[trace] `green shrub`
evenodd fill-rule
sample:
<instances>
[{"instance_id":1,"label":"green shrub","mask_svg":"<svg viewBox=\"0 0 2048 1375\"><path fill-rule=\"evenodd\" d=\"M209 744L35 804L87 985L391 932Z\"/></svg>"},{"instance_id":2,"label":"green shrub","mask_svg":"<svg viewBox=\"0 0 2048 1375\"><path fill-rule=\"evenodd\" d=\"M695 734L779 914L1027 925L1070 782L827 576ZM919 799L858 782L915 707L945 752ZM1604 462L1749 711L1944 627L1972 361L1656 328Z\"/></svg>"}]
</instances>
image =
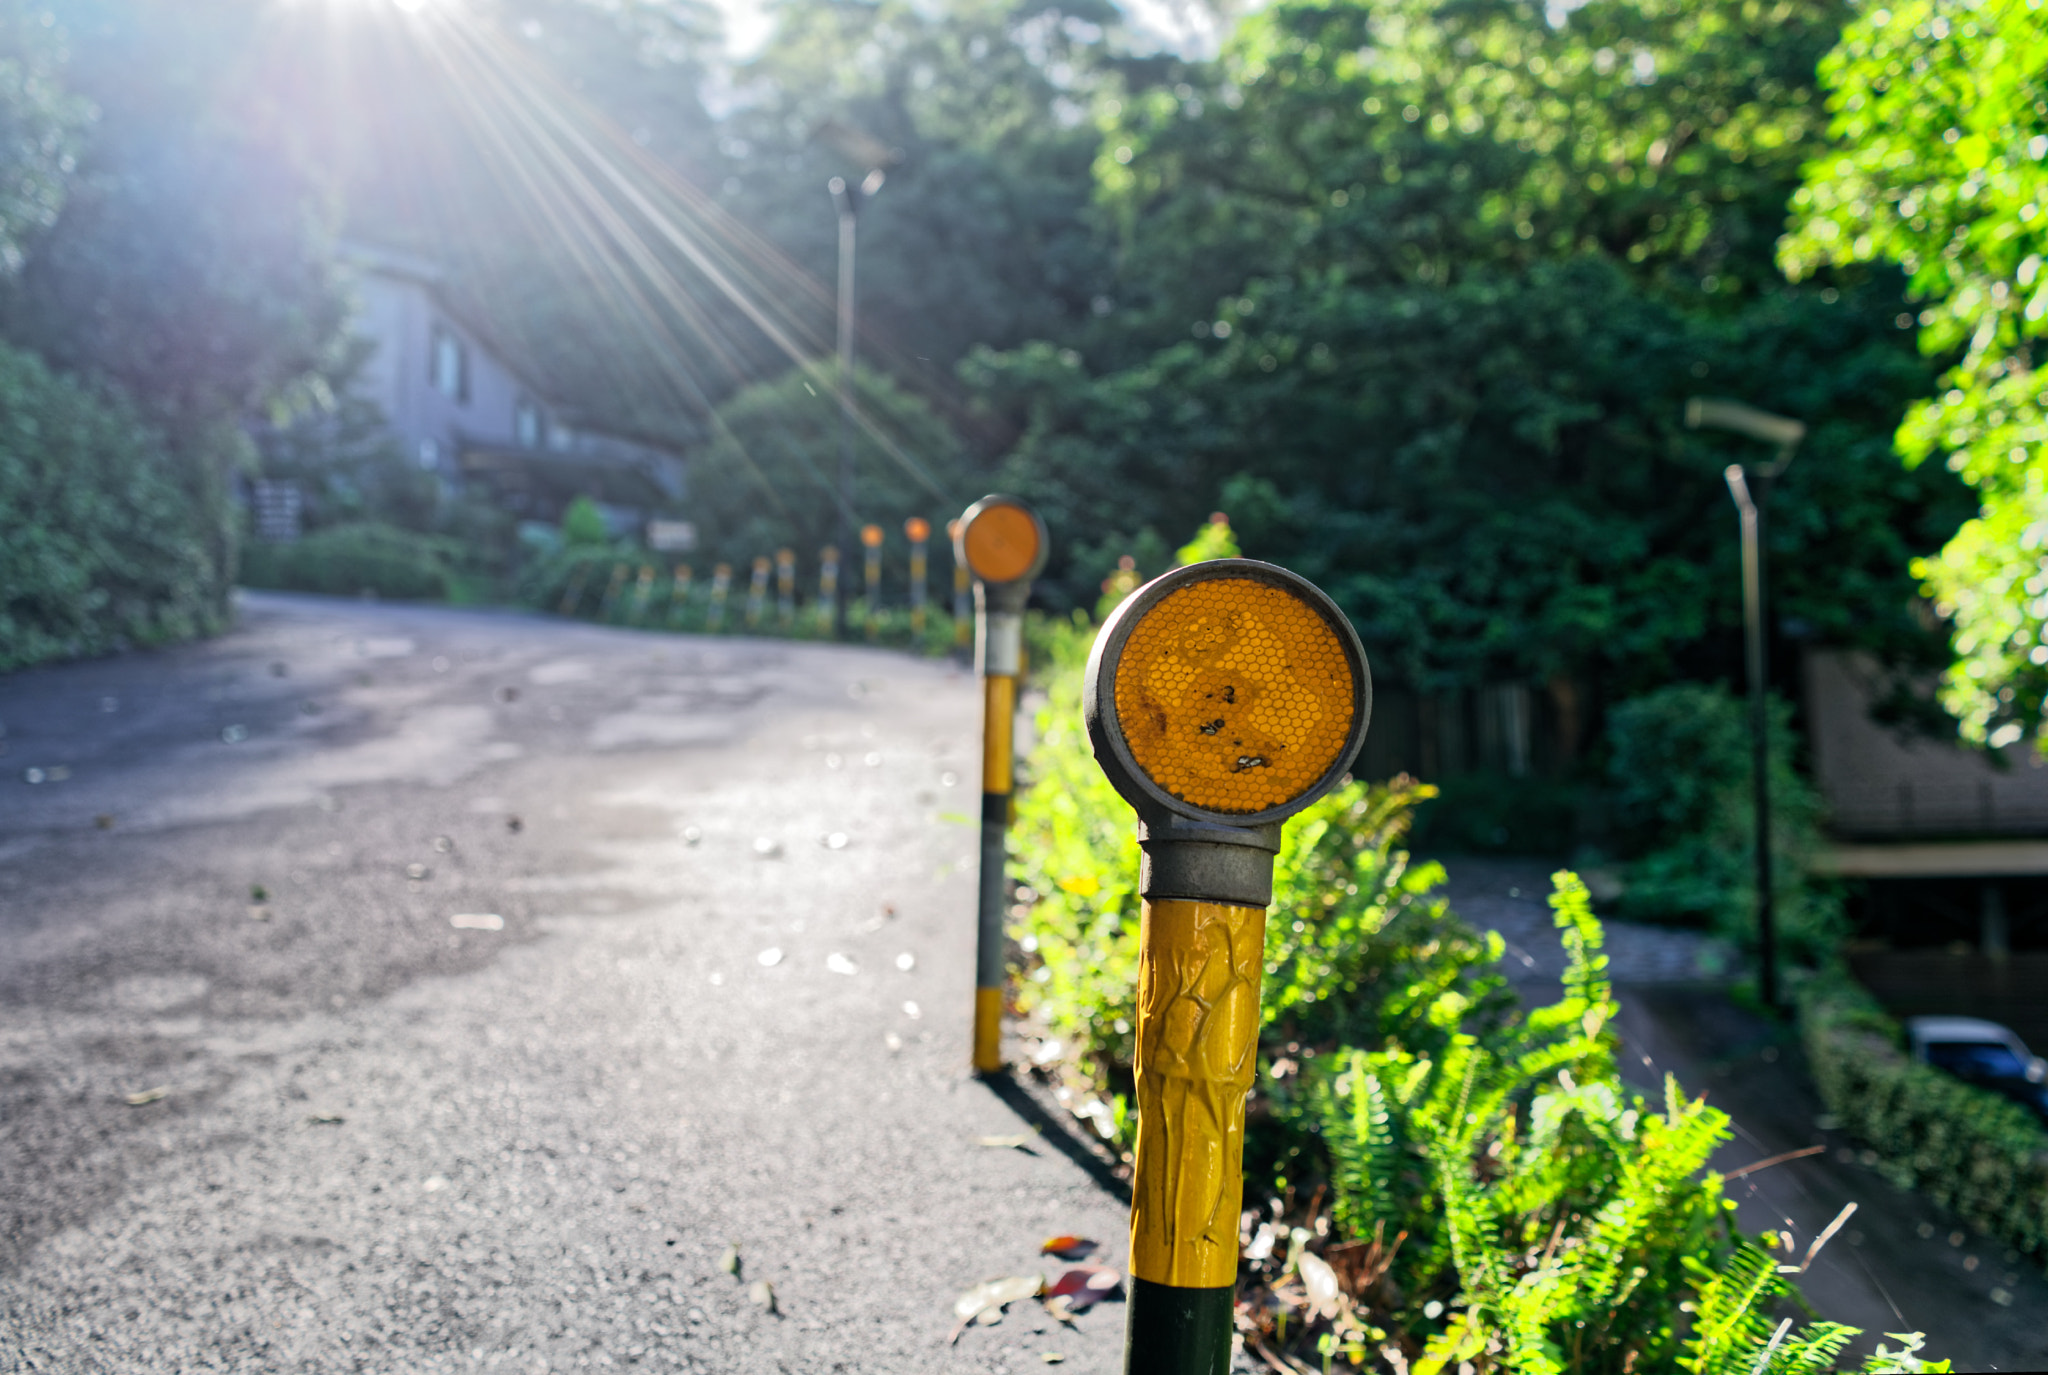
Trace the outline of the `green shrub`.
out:
<instances>
[{"instance_id":1,"label":"green shrub","mask_svg":"<svg viewBox=\"0 0 2048 1375\"><path fill-rule=\"evenodd\" d=\"M1811 981L1800 1000L1801 1033L1812 1074L1828 1110L1881 1157L1879 1167L1896 1185L1921 1191L1980 1230L2041 1261L2048 1261L2048 1132L2020 1105L1909 1058L1902 1050L1902 1031L1863 989L1843 975Z\"/></svg>"},{"instance_id":2,"label":"green shrub","mask_svg":"<svg viewBox=\"0 0 2048 1375\"><path fill-rule=\"evenodd\" d=\"M1614 709L1607 728L1615 820L1628 855L1617 914L1632 920L1702 925L1745 948L1755 945L1754 819L1750 724L1746 702L1722 687L1682 683L1631 700ZM1796 744L1789 705L1774 699L1770 704L1771 788L1774 899L1780 947L1786 957L1817 967L1833 957L1845 928L1838 897L1831 887L1811 877L1811 865L1820 847L1820 796L1792 764Z\"/></svg>"},{"instance_id":3,"label":"green shrub","mask_svg":"<svg viewBox=\"0 0 2048 1375\"><path fill-rule=\"evenodd\" d=\"M85 384L55 373L30 353L0 345L0 585L0 671L50 659L190 637L220 624L222 571L213 553L217 534L211 506L176 479L165 441L110 389Z\"/></svg>"},{"instance_id":4,"label":"green shrub","mask_svg":"<svg viewBox=\"0 0 2048 1375\"><path fill-rule=\"evenodd\" d=\"M450 596L457 551L451 541L373 522L358 522L327 527L290 544L251 543L243 558L243 581L248 586L343 595L368 595L401 600L445 600Z\"/></svg>"}]
</instances>

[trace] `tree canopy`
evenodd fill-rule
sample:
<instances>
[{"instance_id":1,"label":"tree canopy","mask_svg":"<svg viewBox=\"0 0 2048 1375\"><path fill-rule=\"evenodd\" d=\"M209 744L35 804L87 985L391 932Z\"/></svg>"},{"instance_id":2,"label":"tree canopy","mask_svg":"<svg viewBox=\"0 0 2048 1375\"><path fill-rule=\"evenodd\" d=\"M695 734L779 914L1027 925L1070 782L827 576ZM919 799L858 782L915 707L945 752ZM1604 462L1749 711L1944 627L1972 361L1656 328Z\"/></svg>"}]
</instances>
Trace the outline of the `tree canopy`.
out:
<instances>
[{"instance_id":1,"label":"tree canopy","mask_svg":"<svg viewBox=\"0 0 2048 1375\"><path fill-rule=\"evenodd\" d=\"M2048 395L2034 357L2048 325L2048 283L2041 270L2048 243L2048 14L2038 0L1965 0L1957 5L1907 2L1866 8L1853 19L1821 68L1829 93L1831 150L1812 161L1794 202L1797 222L1782 251L1787 269L1799 275L1846 263L1891 262L1910 275L1922 351L1949 364L1936 394L1915 403L1898 431L1899 450L1916 466L1938 455L1976 491L1982 506L1939 553L1914 565L1954 632L1955 665L1946 677L1945 701L1970 738L2000 746L2041 736L2048 692L2048 583L2040 549L2048 520Z\"/></svg>"}]
</instances>

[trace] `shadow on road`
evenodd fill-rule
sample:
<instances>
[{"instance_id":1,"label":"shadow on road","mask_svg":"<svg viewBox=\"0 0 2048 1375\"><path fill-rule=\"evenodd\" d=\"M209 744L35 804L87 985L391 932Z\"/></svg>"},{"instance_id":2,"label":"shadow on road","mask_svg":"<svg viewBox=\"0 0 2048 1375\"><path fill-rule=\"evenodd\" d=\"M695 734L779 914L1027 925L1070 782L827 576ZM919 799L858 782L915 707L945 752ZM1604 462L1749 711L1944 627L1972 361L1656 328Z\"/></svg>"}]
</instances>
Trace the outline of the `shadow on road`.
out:
<instances>
[{"instance_id":1,"label":"shadow on road","mask_svg":"<svg viewBox=\"0 0 2048 1375\"><path fill-rule=\"evenodd\" d=\"M1099 1187L1126 1205L1131 1201L1130 1185L1100 1149L1073 1128L1072 1115L1051 1109L1009 1073L980 1076L980 1082L1029 1125L1039 1132L1048 1146L1058 1151L1086 1172Z\"/></svg>"}]
</instances>

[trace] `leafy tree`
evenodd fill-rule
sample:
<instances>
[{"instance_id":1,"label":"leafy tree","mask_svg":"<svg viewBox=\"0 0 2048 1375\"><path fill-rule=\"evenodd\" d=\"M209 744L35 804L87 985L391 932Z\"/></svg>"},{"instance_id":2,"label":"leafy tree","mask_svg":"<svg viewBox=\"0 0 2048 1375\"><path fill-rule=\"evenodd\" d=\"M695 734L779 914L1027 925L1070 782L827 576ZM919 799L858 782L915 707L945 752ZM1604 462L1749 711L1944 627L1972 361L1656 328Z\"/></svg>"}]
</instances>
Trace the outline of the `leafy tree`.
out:
<instances>
[{"instance_id":1,"label":"leafy tree","mask_svg":"<svg viewBox=\"0 0 2048 1375\"><path fill-rule=\"evenodd\" d=\"M2041 736L2048 684L2048 576L2041 570L2041 531L2048 512L2048 398L2035 357L2048 323L2048 282L2041 270L2048 243L2048 17L2037 0L1967 0L1959 5L1908 0L1861 9L1824 63L1833 147L1812 162L1795 200L1796 224L1782 251L1788 270L1808 274L1831 264L1890 262L1902 267L1925 306L1918 314L1922 350L1950 362L1940 394L1915 405L1898 431L1899 450L1915 468L1937 453L1977 491L1982 507L1938 555L1914 565L1937 609L1952 622L1954 659L1942 696L1969 738L1999 746Z\"/></svg>"},{"instance_id":2,"label":"leafy tree","mask_svg":"<svg viewBox=\"0 0 2048 1375\"><path fill-rule=\"evenodd\" d=\"M816 376L796 368L775 381L742 391L719 409L720 434L693 468L692 508L707 559L717 558L740 568L785 546L796 550L804 566L811 567L819 550L840 540L836 497L841 415L829 372ZM903 521L921 515L939 526L966 503L975 484L960 443L926 403L879 373L860 371L855 396L866 425L856 431L856 520L880 524L891 549L901 543ZM855 576L859 552L842 550L842 579Z\"/></svg>"},{"instance_id":3,"label":"leafy tree","mask_svg":"<svg viewBox=\"0 0 2048 1375\"><path fill-rule=\"evenodd\" d=\"M111 0L68 0L52 9L74 47L70 81L100 112L68 202L0 303L0 331L62 369L106 380L131 398L165 438L165 473L211 516L207 547L216 607L223 606L235 556L229 509L231 475L253 455L241 425L338 360L342 305L327 268L317 188L273 134L259 87L240 77L261 24L254 0L214 0L202 5L136 7Z\"/></svg>"},{"instance_id":4,"label":"leafy tree","mask_svg":"<svg viewBox=\"0 0 2048 1375\"><path fill-rule=\"evenodd\" d=\"M1816 121L1811 65L1834 35L1835 8L1792 5L1761 40L1739 2L1680 7L1602 0L1551 26L1536 5L1495 2L1453 6L1307 0L1271 6L1244 22L1221 58L1176 85L1102 103L1101 195L1126 244L1101 367L1049 345L974 356L965 376L999 423L1019 435L1004 482L1045 504L1069 546L1107 551L1139 522L1183 529L1214 505L1227 509L1248 553L1285 560L1330 587L1397 677L1422 688L1579 674L1610 699L1680 676L1739 673L1736 541L1719 470L1737 451L1681 428L1684 399L1700 390L1732 394L1806 418L1816 431L1782 489L1774 551L1786 624L1906 660L1927 652L1904 563L1945 538L1961 514L1945 474L1887 471L1882 438L1927 375L1895 326L1897 283L1880 275L1791 289L1771 265L1774 228ZM1091 602L1100 567L1054 566L1049 596Z\"/></svg>"}]
</instances>

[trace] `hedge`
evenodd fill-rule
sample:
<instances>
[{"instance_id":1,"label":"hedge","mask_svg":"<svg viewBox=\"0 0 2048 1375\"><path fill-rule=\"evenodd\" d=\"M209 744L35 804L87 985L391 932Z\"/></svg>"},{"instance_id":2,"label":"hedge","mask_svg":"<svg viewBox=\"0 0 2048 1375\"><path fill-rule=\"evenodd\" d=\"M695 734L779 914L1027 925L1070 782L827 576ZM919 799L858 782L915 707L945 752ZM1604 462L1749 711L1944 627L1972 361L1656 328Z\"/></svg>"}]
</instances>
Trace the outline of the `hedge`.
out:
<instances>
[{"instance_id":1,"label":"hedge","mask_svg":"<svg viewBox=\"0 0 2048 1375\"><path fill-rule=\"evenodd\" d=\"M1816 981L1800 999L1801 1033L1812 1074L1828 1111L1880 1156L1879 1170L1897 1186L1919 1190L1979 1230L2041 1260L2048 1260L2048 1132L2020 1105L1909 1058L1901 1049L1903 1032L1861 987L1845 977Z\"/></svg>"},{"instance_id":2,"label":"hedge","mask_svg":"<svg viewBox=\"0 0 2048 1375\"><path fill-rule=\"evenodd\" d=\"M179 479L169 445L117 393L54 372L33 354L0 344L0 672L37 662L189 637L218 627L224 614L224 578L211 551L219 546L219 520L203 495Z\"/></svg>"},{"instance_id":3,"label":"hedge","mask_svg":"<svg viewBox=\"0 0 2048 1375\"><path fill-rule=\"evenodd\" d=\"M328 527L289 544L252 543L243 550L242 581L246 586L347 595L368 595L401 600L446 600L451 593L454 562L459 551L453 541L367 520Z\"/></svg>"}]
</instances>

